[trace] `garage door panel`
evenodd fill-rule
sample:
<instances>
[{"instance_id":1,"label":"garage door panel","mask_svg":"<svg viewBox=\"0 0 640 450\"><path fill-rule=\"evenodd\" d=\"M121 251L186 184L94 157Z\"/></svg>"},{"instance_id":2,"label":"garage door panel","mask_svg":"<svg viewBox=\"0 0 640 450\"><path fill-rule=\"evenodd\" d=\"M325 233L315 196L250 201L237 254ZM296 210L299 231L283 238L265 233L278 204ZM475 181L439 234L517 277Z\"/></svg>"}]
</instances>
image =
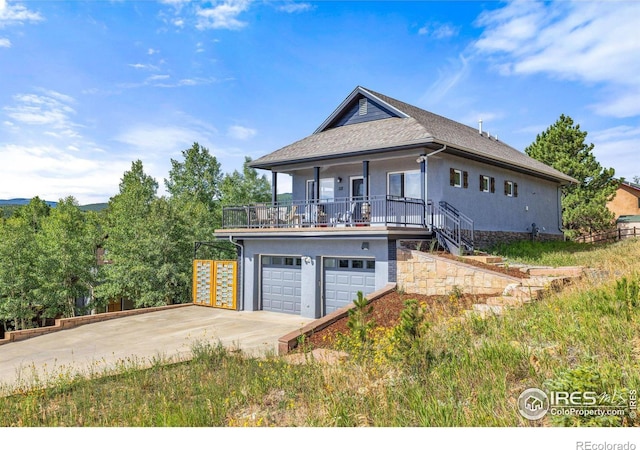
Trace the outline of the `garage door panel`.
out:
<instances>
[{"instance_id":1,"label":"garage door panel","mask_svg":"<svg viewBox=\"0 0 640 450\"><path fill-rule=\"evenodd\" d=\"M340 273L335 276L335 283L339 285L346 285L350 283L350 275L345 273Z\"/></svg>"},{"instance_id":2,"label":"garage door panel","mask_svg":"<svg viewBox=\"0 0 640 450\"><path fill-rule=\"evenodd\" d=\"M293 266L275 265L264 264L262 267L262 281L261 285L262 301L262 310L295 314L299 314L301 310L301 272L300 267Z\"/></svg>"},{"instance_id":3,"label":"garage door panel","mask_svg":"<svg viewBox=\"0 0 640 450\"><path fill-rule=\"evenodd\" d=\"M329 267L325 266L324 273L324 313L328 314L338 309L351 304L357 297L357 292L361 291L366 295L375 290L375 268L364 268L368 266L361 263L364 260L357 260L359 263L359 267L354 267L355 261L349 261L348 267L337 267L336 263ZM344 262L343 258L340 262Z\"/></svg>"}]
</instances>

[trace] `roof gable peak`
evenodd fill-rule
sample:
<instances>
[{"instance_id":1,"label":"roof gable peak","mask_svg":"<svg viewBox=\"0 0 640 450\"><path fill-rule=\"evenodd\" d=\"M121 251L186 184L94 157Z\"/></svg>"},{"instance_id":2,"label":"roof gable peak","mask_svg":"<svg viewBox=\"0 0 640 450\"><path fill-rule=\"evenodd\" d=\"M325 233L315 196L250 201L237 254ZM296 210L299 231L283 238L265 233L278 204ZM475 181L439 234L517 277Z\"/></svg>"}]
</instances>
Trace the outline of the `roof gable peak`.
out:
<instances>
[{"instance_id":1,"label":"roof gable peak","mask_svg":"<svg viewBox=\"0 0 640 450\"><path fill-rule=\"evenodd\" d=\"M394 116L402 118L406 118L411 117L407 113L390 104L362 86L357 86L333 112L314 132L313 134L317 134L330 128L339 119L347 114L357 98L362 97L366 98L387 110Z\"/></svg>"}]
</instances>

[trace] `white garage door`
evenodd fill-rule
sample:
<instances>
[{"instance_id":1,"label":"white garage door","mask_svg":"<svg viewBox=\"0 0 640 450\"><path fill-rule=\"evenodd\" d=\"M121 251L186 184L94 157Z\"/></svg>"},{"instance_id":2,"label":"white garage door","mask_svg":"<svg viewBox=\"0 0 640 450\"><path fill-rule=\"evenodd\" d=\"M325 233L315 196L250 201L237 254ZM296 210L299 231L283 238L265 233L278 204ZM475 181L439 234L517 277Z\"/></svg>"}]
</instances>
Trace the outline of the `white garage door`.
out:
<instances>
[{"instance_id":1,"label":"white garage door","mask_svg":"<svg viewBox=\"0 0 640 450\"><path fill-rule=\"evenodd\" d=\"M365 295L375 291L375 261L371 259L354 259L332 258L324 258L324 313L325 315L350 304L357 298L357 292L362 291Z\"/></svg>"},{"instance_id":2,"label":"white garage door","mask_svg":"<svg viewBox=\"0 0 640 450\"><path fill-rule=\"evenodd\" d=\"M262 309L268 311L281 312L293 314L300 314L301 310L301 258L293 256L289 257L285 256L262 256L262 278L261 289Z\"/></svg>"}]
</instances>

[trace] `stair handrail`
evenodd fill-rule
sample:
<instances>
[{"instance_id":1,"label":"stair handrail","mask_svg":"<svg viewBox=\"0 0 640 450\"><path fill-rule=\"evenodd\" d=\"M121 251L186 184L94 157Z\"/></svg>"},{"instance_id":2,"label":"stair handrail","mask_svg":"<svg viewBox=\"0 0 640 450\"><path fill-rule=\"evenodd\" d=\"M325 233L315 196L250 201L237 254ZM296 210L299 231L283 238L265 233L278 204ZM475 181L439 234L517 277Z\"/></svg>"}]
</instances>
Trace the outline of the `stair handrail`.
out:
<instances>
[{"instance_id":1,"label":"stair handrail","mask_svg":"<svg viewBox=\"0 0 640 450\"><path fill-rule=\"evenodd\" d=\"M474 245L474 238L473 234L474 229L473 220L445 201L440 201L437 207L433 206L434 210L434 216L439 218L440 223L432 223L433 227L438 237L442 236L450 241L456 248L458 252L464 247L469 251L473 251Z\"/></svg>"}]
</instances>

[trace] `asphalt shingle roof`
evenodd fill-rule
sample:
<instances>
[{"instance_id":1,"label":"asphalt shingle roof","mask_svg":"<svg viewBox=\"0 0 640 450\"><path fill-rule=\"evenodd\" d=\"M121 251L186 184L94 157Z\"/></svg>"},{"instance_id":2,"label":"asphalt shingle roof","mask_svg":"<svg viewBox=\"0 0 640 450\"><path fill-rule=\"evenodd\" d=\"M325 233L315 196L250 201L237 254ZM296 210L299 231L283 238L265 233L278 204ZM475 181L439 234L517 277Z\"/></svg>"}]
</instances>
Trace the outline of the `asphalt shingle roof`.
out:
<instances>
[{"instance_id":1,"label":"asphalt shingle roof","mask_svg":"<svg viewBox=\"0 0 640 450\"><path fill-rule=\"evenodd\" d=\"M494 138L490 138L485 134L481 135L476 129L424 110L368 89L359 86L356 91L375 100L381 101L406 114L407 118L396 117L322 129L309 136L253 161L252 166L262 168L285 163L338 156L345 156L378 149L391 149L401 147L418 146L433 142L443 144L456 149L462 153L520 168L565 182L575 182L576 180L532 158L510 146ZM333 115L341 113L337 110Z\"/></svg>"}]
</instances>

